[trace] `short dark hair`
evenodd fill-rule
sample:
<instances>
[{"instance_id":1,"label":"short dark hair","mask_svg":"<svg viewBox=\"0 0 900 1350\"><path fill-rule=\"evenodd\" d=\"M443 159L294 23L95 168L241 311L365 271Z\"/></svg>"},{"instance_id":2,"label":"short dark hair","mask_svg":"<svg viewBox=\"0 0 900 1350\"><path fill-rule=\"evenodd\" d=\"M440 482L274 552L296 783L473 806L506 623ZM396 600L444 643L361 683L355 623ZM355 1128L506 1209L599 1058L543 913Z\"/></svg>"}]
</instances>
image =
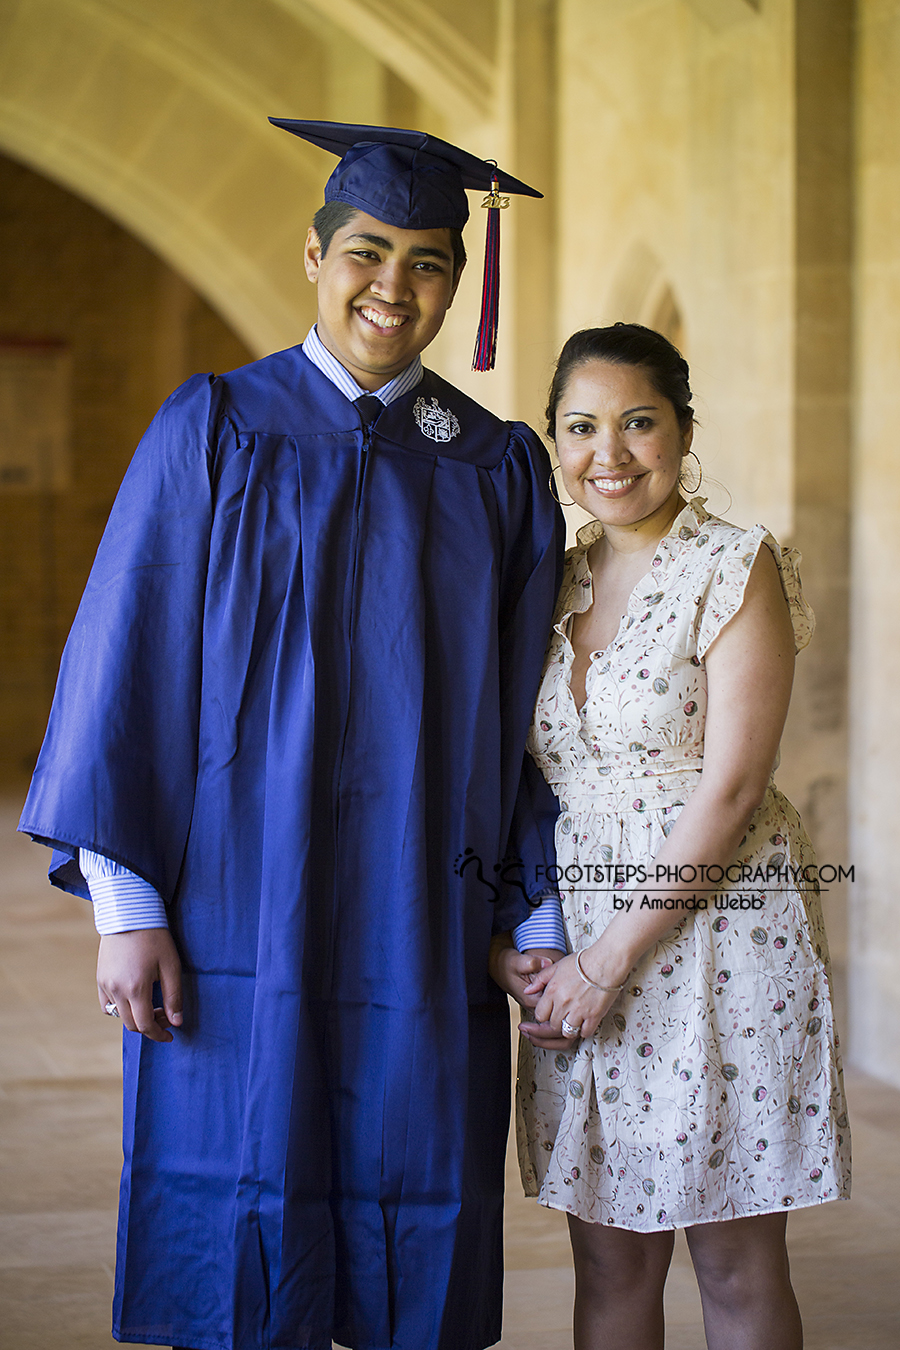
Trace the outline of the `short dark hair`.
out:
<instances>
[{"instance_id":1,"label":"short dark hair","mask_svg":"<svg viewBox=\"0 0 900 1350\"><path fill-rule=\"evenodd\" d=\"M317 210L313 218L313 227L318 237L322 257L324 257L335 233L349 223L358 212L358 208L342 201L329 201ZM449 228L453 265L453 274L455 280L468 258L460 229Z\"/></svg>"},{"instance_id":2,"label":"short dark hair","mask_svg":"<svg viewBox=\"0 0 900 1350\"><path fill-rule=\"evenodd\" d=\"M582 365L595 360L638 367L644 370L657 392L672 404L681 430L685 432L694 422L688 364L674 345L661 334L640 324L619 322L607 327L581 330L570 337L560 353L549 392L546 411L549 438L554 439L556 415L560 401L574 371Z\"/></svg>"},{"instance_id":3,"label":"short dark hair","mask_svg":"<svg viewBox=\"0 0 900 1350\"><path fill-rule=\"evenodd\" d=\"M347 203L340 201L329 201L319 208L314 215L312 224L319 240L321 256L324 257L335 233L349 223L358 212L357 208Z\"/></svg>"}]
</instances>

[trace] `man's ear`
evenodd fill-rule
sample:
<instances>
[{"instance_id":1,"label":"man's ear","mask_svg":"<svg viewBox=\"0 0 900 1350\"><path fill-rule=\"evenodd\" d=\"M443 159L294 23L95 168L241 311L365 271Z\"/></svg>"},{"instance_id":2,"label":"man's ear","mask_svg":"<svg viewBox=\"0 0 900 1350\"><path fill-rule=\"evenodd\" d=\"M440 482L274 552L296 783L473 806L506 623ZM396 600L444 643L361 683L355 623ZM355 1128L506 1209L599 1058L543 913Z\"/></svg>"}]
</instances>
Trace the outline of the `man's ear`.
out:
<instances>
[{"instance_id":1,"label":"man's ear","mask_svg":"<svg viewBox=\"0 0 900 1350\"><path fill-rule=\"evenodd\" d=\"M449 300L447 306L448 310L451 306L456 294L463 271L466 265L466 260L463 260L456 272L453 282Z\"/></svg>"},{"instance_id":2,"label":"man's ear","mask_svg":"<svg viewBox=\"0 0 900 1350\"><path fill-rule=\"evenodd\" d=\"M314 285L317 280L322 254L321 246L318 235L314 227L310 226L304 249L304 264L307 277Z\"/></svg>"}]
</instances>

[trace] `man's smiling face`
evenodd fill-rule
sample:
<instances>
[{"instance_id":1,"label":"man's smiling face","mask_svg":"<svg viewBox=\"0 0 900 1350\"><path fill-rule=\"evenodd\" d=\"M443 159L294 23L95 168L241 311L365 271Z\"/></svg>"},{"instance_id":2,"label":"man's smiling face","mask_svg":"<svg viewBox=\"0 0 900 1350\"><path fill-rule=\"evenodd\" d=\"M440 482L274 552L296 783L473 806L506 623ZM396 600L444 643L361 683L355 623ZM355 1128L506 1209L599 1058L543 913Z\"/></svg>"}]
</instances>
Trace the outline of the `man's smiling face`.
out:
<instances>
[{"instance_id":1,"label":"man's smiling face","mask_svg":"<svg viewBox=\"0 0 900 1350\"><path fill-rule=\"evenodd\" d=\"M409 230L389 225L361 212L334 233L323 258L316 230L310 228L304 253L307 276L317 287L317 333L328 350L340 361L362 388L375 391L400 373L435 337L453 300L461 269L455 274L449 229Z\"/></svg>"}]
</instances>

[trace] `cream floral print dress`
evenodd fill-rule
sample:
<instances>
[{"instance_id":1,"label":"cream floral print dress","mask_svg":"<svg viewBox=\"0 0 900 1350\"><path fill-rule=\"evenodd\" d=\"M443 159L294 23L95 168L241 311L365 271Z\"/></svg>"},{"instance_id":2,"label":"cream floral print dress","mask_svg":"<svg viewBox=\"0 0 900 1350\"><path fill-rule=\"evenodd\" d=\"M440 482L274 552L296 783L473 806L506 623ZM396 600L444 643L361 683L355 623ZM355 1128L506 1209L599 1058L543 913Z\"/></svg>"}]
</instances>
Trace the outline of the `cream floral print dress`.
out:
<instances>
[{"instance_id":1,"label":"cream floral print dress","mask_svg":"<svg viewBox=\"0 0 900 1350\"><path fill-rule=\"evenodd\" d=\"M556 837L567 935L573 951L592 945L613 915L615 898L642 894L639 878L617 876L616 869L643 864L648 873L647 893L671 897L675 927L645 954L595 1034L568 1056L520 1044L517 1120L520 1163L527 1193L585 1220L647 1232L804 1206L849 1195L849 1135L831 996L827 949L811 845L792 806L771 783L748 828L729 876L704 909L691 904L690 877L657 886L652 862L700 777L707 693L704 657L714 638L740 607L752 563L764 543L776 557L799 651L811 636L813 617L800 592L796 553L782 550L761 525L745 531L708 515L699 497L681 512L632 595L615 640L591 657L585 706L579 716L568 684L574 654L567 635L569 618L592 603L587 548L603 531L598 521L584 527L568 561L528 748L561 802ZM789 869L805 869L811 882L785 880Z\"/></svg>"}]
</instances>

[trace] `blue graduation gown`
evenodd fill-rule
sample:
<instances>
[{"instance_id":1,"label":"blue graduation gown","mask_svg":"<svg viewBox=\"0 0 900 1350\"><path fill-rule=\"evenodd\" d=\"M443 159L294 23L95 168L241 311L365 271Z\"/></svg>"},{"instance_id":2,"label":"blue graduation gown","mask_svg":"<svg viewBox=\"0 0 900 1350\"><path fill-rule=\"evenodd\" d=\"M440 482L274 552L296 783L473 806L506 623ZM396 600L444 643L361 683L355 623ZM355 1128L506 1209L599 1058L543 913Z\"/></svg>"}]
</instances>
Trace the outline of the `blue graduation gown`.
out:
<instances>
[{"instance_id":1,"label":"blue graduation gown","mask_svg":"<svg viewBox=\"0 0 900 1350\"><path fill-rule=\"evenodd\" d=\"M121 1340L222 1350L327 1350L332 1339L360 1350L479 1350L500 1337L502 1187L509 1069L507 1003L485 973L490 933L526 916L522 887L552 855L552 806L532 775L520 782L525 741L557 584L561 535L544 452L527 427L501 422L432 373L364 429L354 406L295 347L220 378L195 376L169 398L147 432L121 487L63 658L59 686L21 827L55 848L54 882L86 895L76 855L81 845L124 863L163 895L185 970L185 1020L172 1045L124 1034L125 1114L114 1333ZM511 830L524 864L496 902L494 864L506 856ZM471 848L483 867L462 867Z\"/></svg>"}]
</instances>

